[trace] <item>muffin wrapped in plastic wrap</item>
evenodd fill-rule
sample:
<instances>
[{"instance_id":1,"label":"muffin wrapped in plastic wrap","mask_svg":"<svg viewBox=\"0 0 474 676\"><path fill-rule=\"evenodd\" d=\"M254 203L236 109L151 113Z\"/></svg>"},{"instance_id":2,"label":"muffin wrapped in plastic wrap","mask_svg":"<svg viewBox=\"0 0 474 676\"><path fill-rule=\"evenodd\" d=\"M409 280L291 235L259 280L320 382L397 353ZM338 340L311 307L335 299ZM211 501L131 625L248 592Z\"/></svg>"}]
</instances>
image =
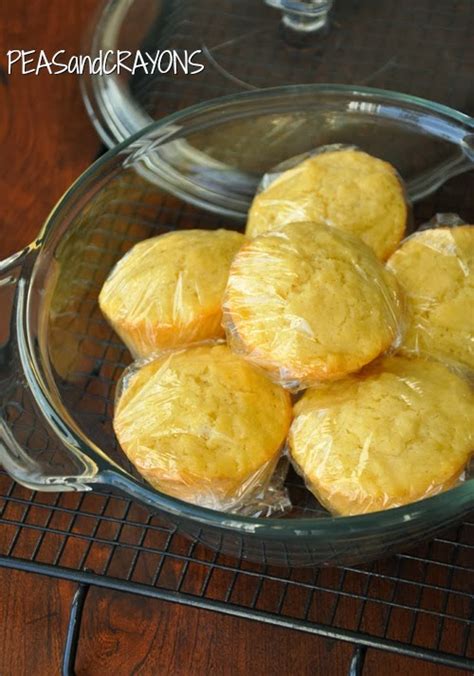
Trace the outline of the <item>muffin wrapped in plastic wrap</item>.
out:
<instances>
[{"instance_id":1,"label":"muffin wrapped in plastic wrap","mask_svg":"<svg viewBox=\"0 0 474 676\"><path fill-rule=\"evenodd\" d=\"M457 222L449 215L444 219L442 214L434 220L438 227L417 232L407 239L388 261L388 266L396 276L406 300L406 332L401 348L403 352L410 354L426 354L461 363L474 371L474 225L456 225L452 227L442 227L445 219L449 224Z\"/></svg>"},{"instance_id":2,"label":"muffin wrapped in plastic wrap","mask_svg":"<svg viewBox=\"0 0 474 676\"><path fill-rule=\"evenodd\" d=\"M307 391L295 406L295 416L289 435L289 448L293 462L306 481L308 487L326 508L335 514L350 515L377 511L410 503L436 494L453 486L462 479L467 464L474 450L474 395L471 386L465 378L442 363L399 355L383 358L354 375L337 382L324 384Z\"/></svg>"},{"instance_id":3,"label":"muffin wrapped in plastic wrap","mask_svg":"<svg viewBox=\"0 0 474 676\"><path fill-rule=\"evenodd\" d=\"M244 241L244 235L233 231L221 229L216 231L200 230L184 230L169 233L139 242L118 262L107 279L100 293L99 302L102 312L129 349L135 358L145 358L158 351L223 336L221 303L231 261Z\"/></svg>"},{"instance_id":4,"label":"muffin wrapped in plastic wrap","mask_svg":"<svg viewBox=\"0 0 474 676\"><path fill-rule=\"evenodd\" d=\"M339 228L358 236L373 249L380 259L386 260L395 249L405 234L410 218L410 212L402 180L391 165L354 147L333 145L319 148L316 152L306 154L304 159L294 158L290 161L291 167L281 166L281 172L266 175L249 211L246 234L251 237L279 228L293 221L315 221Z\"/></svg>"},{"instance_id":5,"label":"muffin wrapped in plastic wrap","mask_svg":"<svg viewBox=\"0 0 474 676\"><path fill-rule=\"evenodd\" d=\"M232 348L252 363L262 368L278 383L295 391L320 381L336 379L357 370L398 343L401 336L401 308L395 279L376 257L372 250L357 237L338 229L310 222L290 224L247 241L232 263L224 299L224 320L228 341Z\"/></svg>"},{"instance_id":6,"label":"muffin wrapped in plastic wrap","mask_svg":"<svg viewBox=\"0 0 474 676\"><path fill-rule=\"evenodd\" d=\"M290 397L283 389L272 383L260 372L231 352L226 345L220 343L195 346L166 354L138 368L134 367L125 377L122 390L115 405L114 428L122 449L143 477L156 489L189 502L225 511L243 509L250 504L256 512L267 511L268 503L278 497L267 490L281 453L291 419L292 411Z\"/></svg>"}]
</instances>

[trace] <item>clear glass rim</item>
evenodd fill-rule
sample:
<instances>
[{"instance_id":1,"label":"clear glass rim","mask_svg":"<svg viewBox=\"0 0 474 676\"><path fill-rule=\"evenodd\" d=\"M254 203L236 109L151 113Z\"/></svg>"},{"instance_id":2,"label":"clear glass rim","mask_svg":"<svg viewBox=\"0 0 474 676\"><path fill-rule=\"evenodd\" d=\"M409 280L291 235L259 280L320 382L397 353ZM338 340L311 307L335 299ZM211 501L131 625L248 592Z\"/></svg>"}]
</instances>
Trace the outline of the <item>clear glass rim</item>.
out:
<instances>
[{"instance_id":1,"label":"clear glass rim","mask_svg":"<svg viewBox=\"0 0 474 676\"><path fill-rule=\"evenodd\" d=\"M467 133L474 133L474 118L451 107L422 98L394 91L368 87L356 87L352 85L322 83L318 84L287 85L256 90L240 92L210 99L177 111L151 123L126 139L121 141L108 150L91 164L71 185L60 198L49 214L34 241L42 240L53 227L61 209L101 167L120 154L139 139L155 131L186 118L190 115L207 111L211 112L218 105L250 100L264 97L269 99L284 95L292 95L318 93L357 95L376 98L385 98L390 101L418 106L436 114L448 117L460 124Z\"/></svg>"},{"instance_id":2,"label":"clear glass rim","mask_svg":"<svg viewBox=\"0 0 474 676\"><path fill-rule=\"evenodd\" d=\"M280 538L284 532L285 537L295 537L349 534L383 535L383 531L425 518L428 512L433 516L439 513L440 519L450 515L452 519L469 511L474 505L474 482L468 481L437 495L407 505L378 512L352 516L332 516L313 518L282 518L274 519L241 516L217 511L182 501L138 483L124 471L121 477L111 465L98 483L130 489L133 493L158 509L211 526L276 538ZM114 160L137 140L152 132L196 113L214 110L217 105L265 97L270 99L276 96L323 92L383 97L390 101L420 106L428 111L446 116L470 129L474 129L474 119L447 106L416 97L381 89L344 85L312 84L276 87L249 92L241 92L194 105L154 122L108 151L79 176L58 202L47 219L36 240L42 242L71 201L96 174L98 170ZM33 376L35 380L33 391L35 398L39 388L46 405L45 416L59 416L53 397L37 363L36 355L30 344L29 356L34 361ZM87 455L90 451L95 455L90 441L77 425L72 426L69 421L60 416L62 425L68 434L68 446L73 438L79 451ZM37 257L28 286L28 305L36 266L41 256ZM119 481L113 479L114 472L117 477Z\"/></svg>"}]
</instances>

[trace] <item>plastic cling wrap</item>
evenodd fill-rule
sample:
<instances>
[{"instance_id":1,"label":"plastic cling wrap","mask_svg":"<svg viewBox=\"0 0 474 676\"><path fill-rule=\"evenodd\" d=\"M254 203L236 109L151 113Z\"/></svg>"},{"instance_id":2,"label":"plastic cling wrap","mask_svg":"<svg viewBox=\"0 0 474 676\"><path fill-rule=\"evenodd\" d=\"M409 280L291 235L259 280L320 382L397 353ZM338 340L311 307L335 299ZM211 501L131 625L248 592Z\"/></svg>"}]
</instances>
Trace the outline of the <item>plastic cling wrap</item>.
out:
<instances>
[{"instance_id":1,"label":"plastic cling wrap","mask_svg":"<svg viewBox=\"0 0 474 676\"><path fill-rule=\"evenodd\" d=\"M433 229L439 227L455 227L461 225L466 225L466 223L458 214L449 212L447 213L437 213L428 221L422 224L417 228L417 232L429 229Z\"/></svg>"},{"instance_id":2,"label":"plastic cling wrap","mask_svg":"<svg viewBox=\"0 0 474 676\"><path fill-rule=\"evenodd\" d=\"M460 481L474 449L474 396L469 382L440 362L391 355L372 364L358 374L337 382L325 384L307 391L295 406L295 416L289 435L290 453L295 466L305 479L308 487L322 503L335 514L350 515L377 511L410 503L443 491Z\"/></svg>"},{"instance_id":3,"label":"plastic cling wrap","mask_svg":"<svg viewBox=\"0 0 474 676\"><path fill-rule=\"evenodd\" d=\"M388 267L395 273L406 300L407 318L406 333L402 346L404 353L433 355L444 359L458 362L474 370L474 227L470 225L458 225L459 220L451 214L438 216L431 222L439 227L419 231L408 238L389 260ZM450 227L444 227L446 222Z\"/></svg>"},{"instance_id":4,"label":"plastic cling wrap","mask_svg":"<svg viewBox=\"0 0 474 676\"><path fill-rule=\"evenodd\" d=\"M133 367L125 374L122 390L118 396L114 419L114 429L123 450L140 473L155 489L189 502L223 511L236 511L259 515L288 506L288 500L282 486L281 472L272 480L290 424L292 412L290 397L283 389L272 383L260 372L231 352L224 343L200 345L166 354L141 366Z\"/></svg>"},{"instance_id":5,"label":"plastic cling wrap","mask_svg":"<svg viewBox=\"0 0 474 676\"><path fill-rule=\"evenodd\" d=\"M401 310L396 282L393 276L359 238L337 229L309 222L288 224L277 231L268 232L246 243L233 261L224 300L224 319L229 345L252 363L263 368L278 383L295 390L307 387L319 381L335 379L357 370L398 343L401 337Z\"/></svg>"},{"instance_id":6,"label":"plastic cling wrap","mask_svg":"<svg viewBox=\"0 0 474 676\"><path fill-rule=\"evenodd\" d=\"M103 286L99 299L101 309L109 322L136 358L145 358L162 349L171 348L223 336L221 303L231 261L244 241L244 236L239 233L222 229L217 231L197 230L177 231L139 242L117 263Z\"/></svg>"},{"instance_id":7,"label":"plastic cling wrap","mask_svg":"<svg viewBox=\"0 0 474 676\"><path fill-rule=\"evenodd\" d=\"M410 222L410 212L403 181L391 165L352 146L331 145L289 160L273 170L262 179L260 192L256 195L249 212L246 234L253 237L269 230L273 230L293 221L310 221L321 222L355 234L374 250L380 259L386 260L395 249L403 237Z\"/></svg>"}]
</instances>

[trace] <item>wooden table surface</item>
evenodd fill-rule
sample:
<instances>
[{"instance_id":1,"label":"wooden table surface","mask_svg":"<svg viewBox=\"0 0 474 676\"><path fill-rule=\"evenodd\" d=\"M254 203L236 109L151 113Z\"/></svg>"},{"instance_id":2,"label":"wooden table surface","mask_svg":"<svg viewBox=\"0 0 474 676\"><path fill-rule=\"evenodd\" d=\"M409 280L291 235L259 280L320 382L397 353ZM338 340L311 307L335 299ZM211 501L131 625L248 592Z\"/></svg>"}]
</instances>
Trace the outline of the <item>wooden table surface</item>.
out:
<instances>
[{"instance_id":1,"label":"wooden table surface","mask_svg":"<svg viewBox=\"0 0 474 676\"><path fill-rule=\"evenodd\" d=\"M2 0L0 17L1 165L0 258L11 254L31 241L50 210L67 187L93 160L100 150L100 143L86 115L80 96L78 78L73 75L7 75L5 54L8 49L43 49L50 53L65 47L71 54L79 53L81 36L97 4L97 0L14 0ZM352 646L248 621L126 594L92 588L87 599L76 665L78 675L109 674L239 675L327 674L333 676L347 673ZM0 676L51 676L59 672L70 605L75 589L75 584L30 574L0 569ZM375 651L369 651L364 671L366 676L404 673L411 670L420 676L452 676L462 672Z\"/></svg>"}]
</instances>

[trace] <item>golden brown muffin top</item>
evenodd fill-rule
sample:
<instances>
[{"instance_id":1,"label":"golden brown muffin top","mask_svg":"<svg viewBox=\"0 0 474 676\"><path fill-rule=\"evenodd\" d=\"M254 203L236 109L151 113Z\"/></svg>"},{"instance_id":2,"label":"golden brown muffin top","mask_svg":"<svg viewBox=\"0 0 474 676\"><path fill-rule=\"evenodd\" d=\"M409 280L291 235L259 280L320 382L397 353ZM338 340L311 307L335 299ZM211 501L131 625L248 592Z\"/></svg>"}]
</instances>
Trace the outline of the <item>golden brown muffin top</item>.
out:
<instances>
[{"instance_id":1,"label":"golden brown muffin top","mask_svg":"<svg viewBox=\"0 0 474 676\"><path fill-rule=\"evenodd\" d=\"M120 332L121 326L124 340L128 329L139 333L132 340L139 345L141 331L144 347L138 351L141 356L147 356L145 347L151 347L155 339L154 332L172 330L177 336L182 330L186 339L185 327L193 327L197 321L219 313L231 261L243 242L245 237L240 233L222 229L214 231L197 229L172 232L139 242L117 263L103 286L99 298L100 307L113 326Z\"/></svg>"},{"instance_id":2,"label":"golden brown muffin top","mask_svg":"<svg viewBox=\"0 0 474 676\"><path fill-rule=\"evenodd\" d=\"M292 457L316 496L333 512L345 515L376 511L409 503L437 493L451 486L458 480L474 450L474 395L468 382L439 362L401 356L392 356L376 361L357 374L337 382L325 384L307 391L295 407L295 417L290 431L289 440Z\"/></svg>"},{"instance_id":3,"label":"golden brown muffin top","mask_svg":"<svg viewBox=\"0 0 474 676\"><path fill-rule=\"evenodd\" d=\"M404 187L399 176L390 164L357 149L343 148L318 153L283 173L266 189L255 197L249 212L246 234L253 237L271 229L277 229L291 221L314 221L342 229L358 236L373 249L380 259L386 260L395 249L404 236L409 215Z\"/></svg>"},{"instance_id":4,"label":"golden brown muffin top","mask_svg":"<svg viewBox=\"0 0 474 676\"><path fill-rule=\"evenodd\" d=\"M408 353L425 353L460 362L474 370L474 227L470 225L451 227L443 227L422 231L409 237L389 260L388 267L394 272L406 297L407 321L406 332L401 349Z\"/></svg>"},{"instance_id":5,"label":"golden brown muffin top","mask_svg":"<svg viewBox=\"0 0 474 676\"><path fill-rule=\"evenodd\" d=\"M287 224L277 231L265 233L245 244L232 263L224 301L224 319L230 344L252 362L266 368L276 380L290 386L306 386L317 380L333 379L360 368L386 350L400 335L400 310L395 279L377 259L374 253L359 238L337 229L308 222Z\"/></svg>"},{"instance_id":6,"label":"golden brown muffin top","mask_svg":"<svg viewBox=\"0 0 474 676\"><path fill-rule=\"evenodd\" d=\"M118 400L114 420L114 428L120 443L128 457L145 476L153 472L164 480L181 482L203 487L222 480L237 485L276 458L287 433L291 418L291 403L288 393L270 381L259 371L233 353L223 344L197 346L165 355L141 367L127 379L126 386Z\"/></svg>"}]
</instances>

